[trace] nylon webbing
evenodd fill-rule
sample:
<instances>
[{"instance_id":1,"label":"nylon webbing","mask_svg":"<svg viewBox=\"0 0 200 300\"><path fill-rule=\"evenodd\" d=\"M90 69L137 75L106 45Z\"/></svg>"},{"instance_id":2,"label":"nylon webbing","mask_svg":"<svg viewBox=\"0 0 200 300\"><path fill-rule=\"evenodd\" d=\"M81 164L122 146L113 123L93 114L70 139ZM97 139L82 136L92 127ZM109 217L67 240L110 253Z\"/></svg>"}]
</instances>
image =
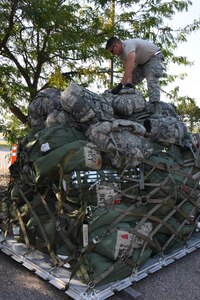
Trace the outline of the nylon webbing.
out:
<instances>
[{"instance_id":1,"label":"nylon webbing","mask_svg":"<svg viewBox=\"0 0 200 300\"><path fill-rule=\"evenodd\" d=\"M57 231L64 241L67 246L69 246L69 247L71 250L76 248L68 237L68 236L67 232L64 232L61 227L59 231L58 228L58 226L57 221L54 214L52 212L49 208L45 199L48 190L47 189L44 195L41 195L41 200L49 216L54 223L55 223Z\"/></svg>"},{"instance_id":2,"label":"nylon webbing","mask_svg":"<svg viewBox=\"0 0 200 300\"><path fill-rule=\"evenodd\" d=\"M39 218L33 209L30 203L26 197L25 196L22 190L20 189L19 188L19 192L22 197L28 206L30 211L36 220L38 225L40 229L44 239L46 243L46 246L48 250L54 264L55 266L58 262L58 260L53 251L48 238L46 233L41 223Z\"/></svg>"},{"instance_id":3,"label":"nylon webbing","mask_svg":"<svg viewBox=\"0 0 200 300\"><path fill-rule=\"evenodd\" d=\"M28 248L30 248L30 244L27 233L23 220L21 216L21 214L18 208L17 207L16 203L15 202L14 200L13 203L14 203L17 214L17 217L19 221L20 227L24 236L24 240Z\"/></svg>"}]
</instances>

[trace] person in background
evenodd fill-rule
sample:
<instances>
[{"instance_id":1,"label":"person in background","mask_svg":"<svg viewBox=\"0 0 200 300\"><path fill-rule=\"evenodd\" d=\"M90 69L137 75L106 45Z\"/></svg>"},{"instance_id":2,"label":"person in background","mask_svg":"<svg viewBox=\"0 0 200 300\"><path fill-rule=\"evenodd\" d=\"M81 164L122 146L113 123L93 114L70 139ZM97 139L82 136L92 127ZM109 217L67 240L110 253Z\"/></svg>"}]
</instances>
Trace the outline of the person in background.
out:
<instances>
[{"instance_id":1,"label":"person in background","mask_svg":"<svg viewBox=\"0 0 200 300\"><path fill-rule=\"evenodd\" d=\"M142 81L146 78L148 90L149 101L155 105L155 114L160 115L160 92L159 79L163 73L163 67L162 63L164 59L161 50L156 45L149 41L137 38L133 39L128 39L123 41L116 37L112 37L107 40L106 47L107 50L114 55L119 57L122 61L124 65L125 70L121 81L118 85L113 88L111 92L114 94L118 94L123 87L129 88L133 88Z\"/></svg>"}]
</instances>

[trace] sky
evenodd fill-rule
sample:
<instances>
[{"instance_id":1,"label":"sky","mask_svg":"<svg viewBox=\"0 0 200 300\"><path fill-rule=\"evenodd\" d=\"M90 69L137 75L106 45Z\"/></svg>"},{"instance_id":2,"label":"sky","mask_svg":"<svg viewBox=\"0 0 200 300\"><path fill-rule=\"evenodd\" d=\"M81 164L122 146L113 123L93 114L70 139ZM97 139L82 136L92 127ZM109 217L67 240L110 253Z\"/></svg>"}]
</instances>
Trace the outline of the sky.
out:
<instances>
[{"instance_id":1,"label":"sky","mask_svg":"<svg viewBox=\"0 0 200 300\"><path fill-rule=\"evenodd\" d=\"M194 65L186 67L174 66L173 64L171 67L173 72L177 74L183 73L187 73L187 77L184 80L176 81L176 85L179 85L180 92L179 95L184 96L186 95L192 98L194 98L198 106L200 107L200 87L199 89L200 83L200 53L199 49L200 39L200 30L191 34L188 37L186 42L180 44L175 52L175 55L179 55L186 56L188 60L194 62ZM189 8L188 12L181 13L177 14L172 22L172 27L175 28L185 26L191 23L195 19L199 19L200 15L200 0L193 0L193 5Z\"/></svg>"}]
</instances>

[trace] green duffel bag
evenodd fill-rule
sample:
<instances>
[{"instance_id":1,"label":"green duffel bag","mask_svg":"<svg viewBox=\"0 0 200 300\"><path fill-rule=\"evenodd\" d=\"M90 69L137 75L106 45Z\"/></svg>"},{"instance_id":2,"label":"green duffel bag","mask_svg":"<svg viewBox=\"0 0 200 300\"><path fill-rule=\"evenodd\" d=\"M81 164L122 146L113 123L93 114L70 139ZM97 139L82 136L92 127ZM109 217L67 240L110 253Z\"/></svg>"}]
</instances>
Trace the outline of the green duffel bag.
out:
<instances>
[{"instance_id":1,"label":"green duffel bag","mask_svg":"<svg viewBox=\"0 0 200 300\"><path fill-rule=\"evenodd\" d=\"M41 150L40 152L41 145L40 147L39 141L36 137L34 140L30 141L27 143L22 151L23 151L22 155L25 156L26 160L28 160L29 163L33 163L37 158L41 156Z\"/></svg>"},{"instance_id":2,"label":"green duffel bag","mask_svg":"<svg viewBox=\"0 0 200 300\"><path fill-rule=\"evenodd\" d=\"M184 203L175 214L176 219L180 222L181 222L185 219L184 215L186 216L190 219L195 217L197 212L197 208L189 201L188 201Z\"/></svg>"},{"instance_id":3,"label":"green duffel bag","mask_svg":"<svg viewBox=\"0 0 200 300\"><path fill-rule=\"evenodd\" d=\"M48 215L47 211L43 203L42 204L42 199L43 195L38 192L39 193L34 194L33 197L31 204L32 207L35 213L40 217ZM56 209L57 199L55 195L50 191L46 197L46 199L45 200L47 204L49 209L52 213L56 211Z\"/></svg>"},{"instance_id":4,"label":"green duffel bag","mask_svg":"<svg viewBox=\"0 0 200 300\"><path fill-rule=\"evenodd\" d=\"M194 226L187 224L182 227L179 229L180 224L181 224L175 217L171 217L170 219L166 221L166 225L164 225L160 228L158 232L161 233L163 233L169 235L178 234L181 239L181 236L185 236L184 237L191 233L194 229Z\"/></svg>"},{"instance_id":5,"label":"green duffel bag","mask_svg":"<svg viewBox=\"0 0 200 300\"><path fill-rule=\"evenodd\" d=\"M126 230L131 228L131 226L127 223L118 223L110 232L106 232L108 226L104 226L100 228L95 230L89 234L89 239L90 241L94 241L95 245L93 251L106 257L112 260L116 260L117 259L121 249L123 248L123 250L129 246L131 241L131 234ZM99 240L98 244L95 240Z\"/></svg>"},{"instance_id":6,"label":"green duffel bag","mask_svg":"<svg viewBox=\"0 0 200 300\"><path fill-rule=\"evenodd\" d=\"M164 253L169 250L173 249L177 249L179 247L184 245L185 243L185 241L176 237L174 237L172 241L171 239L167 246L165 246ZM156 233L158 234L154 235L154 241L159 244L161 249L162 249L163 246L169 241L170 237L169 235L162 233ZM154 248L153 250L156 255L158 252L157 250L156 252Z\"/></svg>"},{"instance_id":7,"label":"green duffel bag","mask_svg":"<svg viewBox=\"0 0 200 300\"><path fill-rule=\"evenodd\" d=\"M73 142L62 146L48 153L44 156L40 157L34 162L34 166L36 175L36 181L38 182L45 178L52 179L59 178L60 172L60 168L62 168L62 171L66 174L72 171L77 170L82 170L101 169L101 157L98 151L94 150L94 145L92 145L86 141L80 141ZM91 155L90 149L94 155L89 156Z\"/></svg>"},{"instance_id":8,"label":"green duffel bag","mask_svg":"<svg viewBox=\"0 0 200 300\"><path fill-rule=\"evenodd\" d=\"M28 132L28 134L21 140L20 141L19 146L19 150L18 154L17 159L22 156L22 157L26 159L26 161L32 162L33 161L40 155L40 147L39 142L37 137L39 132L33 129Z\"/></svg>"},{"instance_id":9,"label":"green duffel bag","mask_svg":"<svg viewBox=\"0 0 200 300\"><path fill-rule=\"evenodd\" d=\"M27 153L29 158L29 162L33 162L39 157L42 155L45 155L50 152L66 144L74 142L80 140L87 140L86 137L83 133L76 129L72 127L58 125L48 128L46 128L36 133L32 138L24 147Z\"/></svg>"},{"instance_id":10,"label":"green duffel bag","mask_svg":"<svg viewBox=\"0 0 200 300\"><path fill-rule=\"evenodd\" d=\"M194 168L195 164L195 160L193 163L193 170L191 174L191 166L190 164L188 167L186 163L184 167L184 161L182 160L182 156L174 158L170 153L164 153L164 152L157 155L152 155L149 159L150 161L156 165L160 165L166 167L166 170L163 170L155 169L155 171L151 173L150 178L149 176L147 180L153 183L162 182L169 174L171 179L171 180L167 182L161 191L165 193L164 194L168 195L177 192L177 188L179 185L182 186L186 186L193 189L196 185L196 180L192 180L191 178L188 178L188 174L192 175L193 174L199 171L198 170L197 168ZM146 166L147 170L149 170L149 166ZM191 158L191 162L192 164L192 160Z\"/></svg>"},{"instance_id":11,"label":"green duffel bag","mask_svg":"<svg viewBox=\"0 0 200 300\"><path fill-rule=\"evenodd\" d=\"M86 136L80 131L72 127L69 127L60 125L56 125L51 127L43 129L44 130L39 131L38 136L39 143L41 147L41 152L43 148L45 154L45 144L46 146L47 151L51 151L65 144L71 143L80 140L87 140Z\"/></svg>"},{"instance_id":12,"label":"green duffel bag","mask_svg":"<svg viewBox=\"0 0 200 300\"><path fill-rule=\"evenodd\" d=\"M59 165L61 165L63 169L63 163L65 160L65 163L69 161L76 153L76 152L80 150L80 148L85 146L87 142L85 141L77 141L69 144L64 144L64 145L48 153L44 156L40 156L34 163L34 165L36 176L36 181L42 180L45 178L51 179L59 176L60 169Z\"/></svg>"},{"instance_id":13,"label":"green duffel bag","mask_svg":"<svg viewBox=\"0 0 200 300\"><path fill-rule=\"evenodd\" d=\"M145 248L145 249L141 256L141 249L135 249L132 257L130 258L131 264L121 260L114 262L107 258L103 256L93 252L87 256L77 274L79 278L82 282L89 283L89 282L94 283L95 286L102 285L127 278L135 272L134 265L136 266L138 264L140 268L149 258L152 252L151 248Z\"/></svg>"},{"instance_id":14,"label":"green duffel bag","mask_svg":"<svg viewBox=\"0 0 200 300\"><path fill-rule=\"evenodd\" d=\"M141 248L145 241L145 236L149 235L153 228L152 222L146 222L140 226L137 231L138 233L143 235L144 239L136 234L131 232L132 227L127 223L119 223L107 233L107 227L103 227L91 232L89 236L89 240L97 241L93 250L97 253L102 255L112 260L117 260L124 255L127 249L129 248L130 255L134 253L135 249Z\"/></svg>"},{"instance_id":15,"label":"green duffel bag","mask_svg":"<svg viewBox=\"0 0 200 300\"><path fill-rule=\"evenodd\" d=\"M37 238L43 242L46 247L47 245L47 241L51 247L52 247L53 244L56 236L56 225L54 221L50 220L43 220L41 221L41 225L45 234L45 237L37 221L34 217L31 217L27 223L26 225L28 229L32 231L34 230ZM47 240L46 239L47 237Z\"/></svg>"},{"instance_id":16,"label":"green duffel bag","mask_svg":"<svg viewBox=\"0 0 200 300\"><path fill-rule=\"evenodd\" d=\"M71 157L71 159L64 160L63 165L63 170L65 174L67 174L75 170L83 170L81 171L90 170L100 170L102 166L102 158L100 152L99 152L94 144L88 142L77 150L75 154Z\"/></svg>"},{"instance_id":17,"label":"green duffel bag","mask_svg":"<svg viewBox=\"0 0 200 300\"><path fill-rule=\"evenodd\" d=\"M112 206L112 209L103 209L95 208L91 213L91 215L89 221L89 231L91 232L103 226L109 225L116 221L118 219L117 223L122 222L134 222L140 220L147 212L147 207L143 205L138 207L135 207L135 205L131 205L120 204Z\"/></svg>"},{"instance_id":18,"label":"green duffel bag","mask_svg":"<svg viewBox=\"0 0 200 300\"><path fill-rule=\"evenodd\" d=\"M18 204L16 205L21 205L25 202L21 195L20 190L21 190L29 201L31 201L33 196L33 191L31 187L21 180L19 179L15 179L15 181L10 185L9 190L10 199L13 201L14 201Z\"/></svg>"},{"instance_id":19,"label":"green duffel bag","mask_svg":"<svg viewBox=\"0 0 200 300\"><path fill-rule=\"evenodd\" d=\"M71 252L70 248L64 243L57 243L56 246L56 254L62 257L66 257L70 256Z\"/></svg>"}]
</instances>

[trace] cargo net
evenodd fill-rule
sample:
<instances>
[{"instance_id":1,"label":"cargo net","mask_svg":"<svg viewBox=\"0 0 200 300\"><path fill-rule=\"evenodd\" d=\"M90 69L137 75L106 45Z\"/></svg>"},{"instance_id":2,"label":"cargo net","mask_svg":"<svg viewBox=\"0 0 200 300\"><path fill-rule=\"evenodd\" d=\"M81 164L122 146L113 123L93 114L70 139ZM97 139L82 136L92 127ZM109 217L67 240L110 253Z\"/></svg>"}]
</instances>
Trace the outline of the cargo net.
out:
<instances>
[{"instance_id":1,"label":"cargo net","mask_svg":"<svg viewBox=\"0 0 200 300\"><path fill-rule=\"evenodd\" d=\"M170 250L187 245L191 235L199 229L200 190L199 185L200 174L199 141L194 142L185 125L179 121L173 106L161 102L161 118L153 119L153 108L151 103L147 103L139 93L125 91L117 97L108 93L101 97L87 91L73 83L65 92L49 89L40 92L29 108L29 116L32 129L19 143L17 159L10 169L10 183L4 197L0 201L0 228L5 238L11 236L27 245L28 249L36 249L49 254L54 269L67 265L71 274L71 278L75 277L92 287L124 279L135 274L149 259L158 255L163 256Z\"/></svg>"},{"instance_id":2,"label":"cargo net","mask_svg":"<svg viewBox=\"0 0 200 300\"><path fill-rule=\"evenodd\" d=\"M199 157L195 158L192 152L173 145L152 154L149 159L141 159L140 166L119 172L110 168L92 171L75 171L65 174L61 166L58 166L56 176L49 175L41 182L37 182L35 173L27 164L19 165L26 160L23 153L11 170L11 180L7 195L1 202L1 228L5 236L13 234L18 241L26 243L27 247L37 249L50 255L54 268L68 264L72 275L78 277L80 281L94 286L111 282L125 278L136 273L148 259L157 255L164 255L166 251L185 245L194 231L198 230L199 212L199 183L200 169L197 163Z\"/></svg>"}]
</instances>

